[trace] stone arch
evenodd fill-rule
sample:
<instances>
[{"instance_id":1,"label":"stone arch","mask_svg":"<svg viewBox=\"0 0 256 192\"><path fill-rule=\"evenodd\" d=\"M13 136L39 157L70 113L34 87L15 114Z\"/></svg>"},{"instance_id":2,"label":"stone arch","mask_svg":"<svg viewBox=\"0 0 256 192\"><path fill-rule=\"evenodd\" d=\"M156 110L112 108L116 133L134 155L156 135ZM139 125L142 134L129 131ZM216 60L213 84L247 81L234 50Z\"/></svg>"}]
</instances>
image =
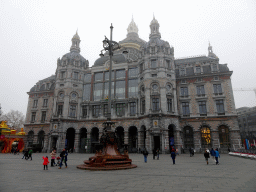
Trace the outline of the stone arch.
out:
<instances>
[{"instance_id":1,"label":"stone arch","mask_svg":"<svg viewBox=\"0 0 256 192\"><path fill-rule=\"evenodd\" d=\"M218 126L219 138L219 144L221 148L227 148L231 147L230 138L230 130L228 126L224 124Z\"/></svg>"},{"instance_id":2,"label":"stone arch","mask_svg":"<svg viewBox=\"0 0 256 192\"><path fill-rule=\"evenodd\" d=\"M66 134L65 147L68 151L73 152L74 150L75 133L75 129L72 127L71 127L67 129Z\"/></svg>"},{"instance_id":3,"label":"stone arch","mask_svg":"<svg viewBox=\"0 0 256 192\"><path fill-rule=\"evenodd\" d=\"M90 152L93 153L97 152L96 151L96 145L99 144L99 128L95 127L94 126L91 130L91 148Z\"/></svg>"},{"instance_id":4,"label":"stone arch","mask_svg":"<svg viewBox=\"0 0 256 192\"><path fill-rule=\"evenodd\" d=\"M44 141L45 133L43 130L40 130L38 133L37 143L39 144L42 149L43 149L44 145Z\"/></svg>"},{"instance_id":5,"label":"stone arch","mask_svg":"<svg viewBox=\"0 0 256 192\"><path fill-rule=\"evenodd\" d=\"M34 138L34 132L35 131L31 130L28 132L27 141L27 145L28 147L32 147Z\"/></svg>"},{"instance_id":6,"label":"stone arch","mask_svg":"<svg viewBox=\"0 0 256 192\"><path fill-rule=\"evenodd\" d=\"M174 147L175 143L175 134L176 126L174 124L170 124L168 127L168 137L169 145L170 153L171 151Z\"/></svg>"},{"instance_id":7,"label":"stone arch","mask_svg":"<svg viewBox=\"0 0 256 192\"><path fill-rule=\"evenodd\" d=\"M79 151L85 153L86 151L85 146L88 146L87 141L87 129L83 127L82 127L79 132L80 134Z\"/></svg>"},{"instance_id":8,"label":"stone arch","mask_svg":"<svg viewBox=\"0 0 256 192\"><path fill-rule=\"evenodd\" d=\"M117 141L117 146L120 152L124 151L123 150L124 142L124 128L122 126L118 126L115 130Z\"/></svg>"},{"instance_id":9,"label":"stone arch","mask_svg":"<svg viewBox=\"0 0 256 192\"><path fill-rule=\"evenodd\" d=\"M129 152L137 152L138 140L138 134L137 127L135 126L130 126L128 131L129 135L128 144L129 145L128 148Z\"/></svg>"},{"instance_id":10,"label":"stone arch","mask_svg":"<svg viewBox=\"0 0 256 192\"><path fill-rule=\"evenodd\" d=\"M187 125L183 127L183 137L184 147L185 149L194 148L194 134L193 127L189 125Z\"/></svg>"}]
</instances>

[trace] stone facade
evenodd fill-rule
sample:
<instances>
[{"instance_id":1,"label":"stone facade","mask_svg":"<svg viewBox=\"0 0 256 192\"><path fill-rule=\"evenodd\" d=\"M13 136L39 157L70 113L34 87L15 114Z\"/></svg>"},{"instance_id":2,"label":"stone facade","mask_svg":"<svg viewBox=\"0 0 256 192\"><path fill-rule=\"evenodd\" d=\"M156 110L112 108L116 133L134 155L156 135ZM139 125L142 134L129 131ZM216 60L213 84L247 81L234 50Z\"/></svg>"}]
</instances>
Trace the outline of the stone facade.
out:
<instances>
[{"instance_id":1,"label":"stone facade","mask_svg":"<svg viewBox=\"0 0 256 192\"><path fill-rule=\"evenodd\" d=\"M168 42L161 39L158 22L154 17L150 24L149 42L139 39L137 26L133 20L129 25L127 37L119 43L122 48L114 52L112 70L112 103L111 120L116 124L111 128L117 132L119 150L123 151L123 144L128 144L129 152L137 152L146 148L150 153L154 149L159 148L161 152L168 153L171 148L186 149L191 147L199 151L205 148L217 147L222 149L237 148L240 137L231 82L232 71L229 70L226 64L219 64L219 60L212 50L212 45L208 46L208 56L200 56L177 59L174 58L174 48L170 46ZM72 40L72 45L69 52L57 60L57 67L55 75L39 82L28 92L29 98L25 128L29 132L28 145L41 142L43 150L49 152L53 146L59 151L65 147L76 152L95 152L95 148L98 143L103 131L103 124L106 120L108 108L109 62L108 53L96 60L93 66L89 68L89 63L80 53L80 38L76 32ZM44 98L48 98L48 108L43 107ZM42 122L42 114L46 109L46 118ZM125 49L129 54L122 54ZM44 133L44 140L42 143L42 133ZM43 86L50 88L44 90Z\"/></svg>"}]
</instances>

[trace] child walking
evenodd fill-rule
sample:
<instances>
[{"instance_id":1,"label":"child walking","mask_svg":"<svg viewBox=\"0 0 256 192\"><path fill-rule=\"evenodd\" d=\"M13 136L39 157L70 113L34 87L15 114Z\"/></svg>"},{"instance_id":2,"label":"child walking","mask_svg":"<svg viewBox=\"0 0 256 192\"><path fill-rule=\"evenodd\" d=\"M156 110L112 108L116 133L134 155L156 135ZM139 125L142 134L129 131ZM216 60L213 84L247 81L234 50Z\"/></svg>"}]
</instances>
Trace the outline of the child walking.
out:
<instances>
[{"instance_id":1,"label":"child walking","mask_svg":"<svg viewBox=\"0 0 256 192\"><path fill-rule=\"evenodd\" d=\"M44 163L43 161L44 169L45 171L45 167L47 171L48 169L48 165L49 161L48 160L48 156L44 157L43 155L43 157Z\"/></svg>"}]
</instances>

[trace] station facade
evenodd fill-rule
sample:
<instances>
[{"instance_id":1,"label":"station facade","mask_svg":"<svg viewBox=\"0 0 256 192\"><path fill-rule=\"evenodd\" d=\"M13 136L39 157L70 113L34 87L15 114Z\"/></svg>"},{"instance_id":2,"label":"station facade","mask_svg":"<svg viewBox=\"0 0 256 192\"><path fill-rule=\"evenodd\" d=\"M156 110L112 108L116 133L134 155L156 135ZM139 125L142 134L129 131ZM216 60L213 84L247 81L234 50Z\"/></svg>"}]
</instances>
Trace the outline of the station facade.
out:
<instances>
[{"instance_id":1,"label":"station facade","mask_svg":"<svg viewBox=\"0 0 256 192\"><path fill-rule=\"evenodd\" d=\"M226 64L219 64L219 58L214 54L210 43L208 49L208 56L200 56L175 59L174 54L174 49L168 42L161 39L158 22L154 17L150 24L149 42L141 39L138 34L138 28L132 18L127 30L127 37L119 43L122 48L114 52L112 70L112 96L111 117L115 124L112 128L118 137L118 147L122 152L124 144L128 144L128 152L137 152L145 148L150 152L154 149L159 149L164 153L168 153L172 147L182 149L195 148L198 152L210 147L223 149L238 148L240 137L231 81L232 70L230 71ZM27 146L37 143L42 145L43 151L49 151L55 146L59 151L65 148L75 152L95 152L95 147L98 143L103 131L103 124L106 120L108 109L109 61L108 53L96 60L91 68L88 61L80 53L80 38L77 33L73 36L70 51L57 60L57 67L55 75L39 81L28 93L29 97L25 125L25 129L28 134ZM125 49L128 54L122 54Z\"/></svg>"}]
</instances>

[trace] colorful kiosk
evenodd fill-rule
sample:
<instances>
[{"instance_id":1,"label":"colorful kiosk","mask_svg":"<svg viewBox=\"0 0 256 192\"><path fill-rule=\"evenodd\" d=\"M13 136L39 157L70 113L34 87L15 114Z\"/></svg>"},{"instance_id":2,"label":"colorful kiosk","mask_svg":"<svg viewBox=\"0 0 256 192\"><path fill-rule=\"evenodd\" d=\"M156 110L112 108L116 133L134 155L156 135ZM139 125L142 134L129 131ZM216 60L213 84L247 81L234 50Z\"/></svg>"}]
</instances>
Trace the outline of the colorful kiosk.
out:
<instances>
[{"instance_id":1,"label":"colorful kiosk","mask_svg":"<svg viewBox=\"0 0 256 192\"><path fill-rule=\"evenodd\" d=\"M1 153L10 153L12 149L13 145L15 145L15 146L19 152L23 151L25 145L24 145L25 133L23 128L20 129L22 130L18 133L16 133L16 130L14 130L10 129L6 123L8 122L6 121L1 121L0 126L0 149Z\"/></svg>"}]
</instances>

